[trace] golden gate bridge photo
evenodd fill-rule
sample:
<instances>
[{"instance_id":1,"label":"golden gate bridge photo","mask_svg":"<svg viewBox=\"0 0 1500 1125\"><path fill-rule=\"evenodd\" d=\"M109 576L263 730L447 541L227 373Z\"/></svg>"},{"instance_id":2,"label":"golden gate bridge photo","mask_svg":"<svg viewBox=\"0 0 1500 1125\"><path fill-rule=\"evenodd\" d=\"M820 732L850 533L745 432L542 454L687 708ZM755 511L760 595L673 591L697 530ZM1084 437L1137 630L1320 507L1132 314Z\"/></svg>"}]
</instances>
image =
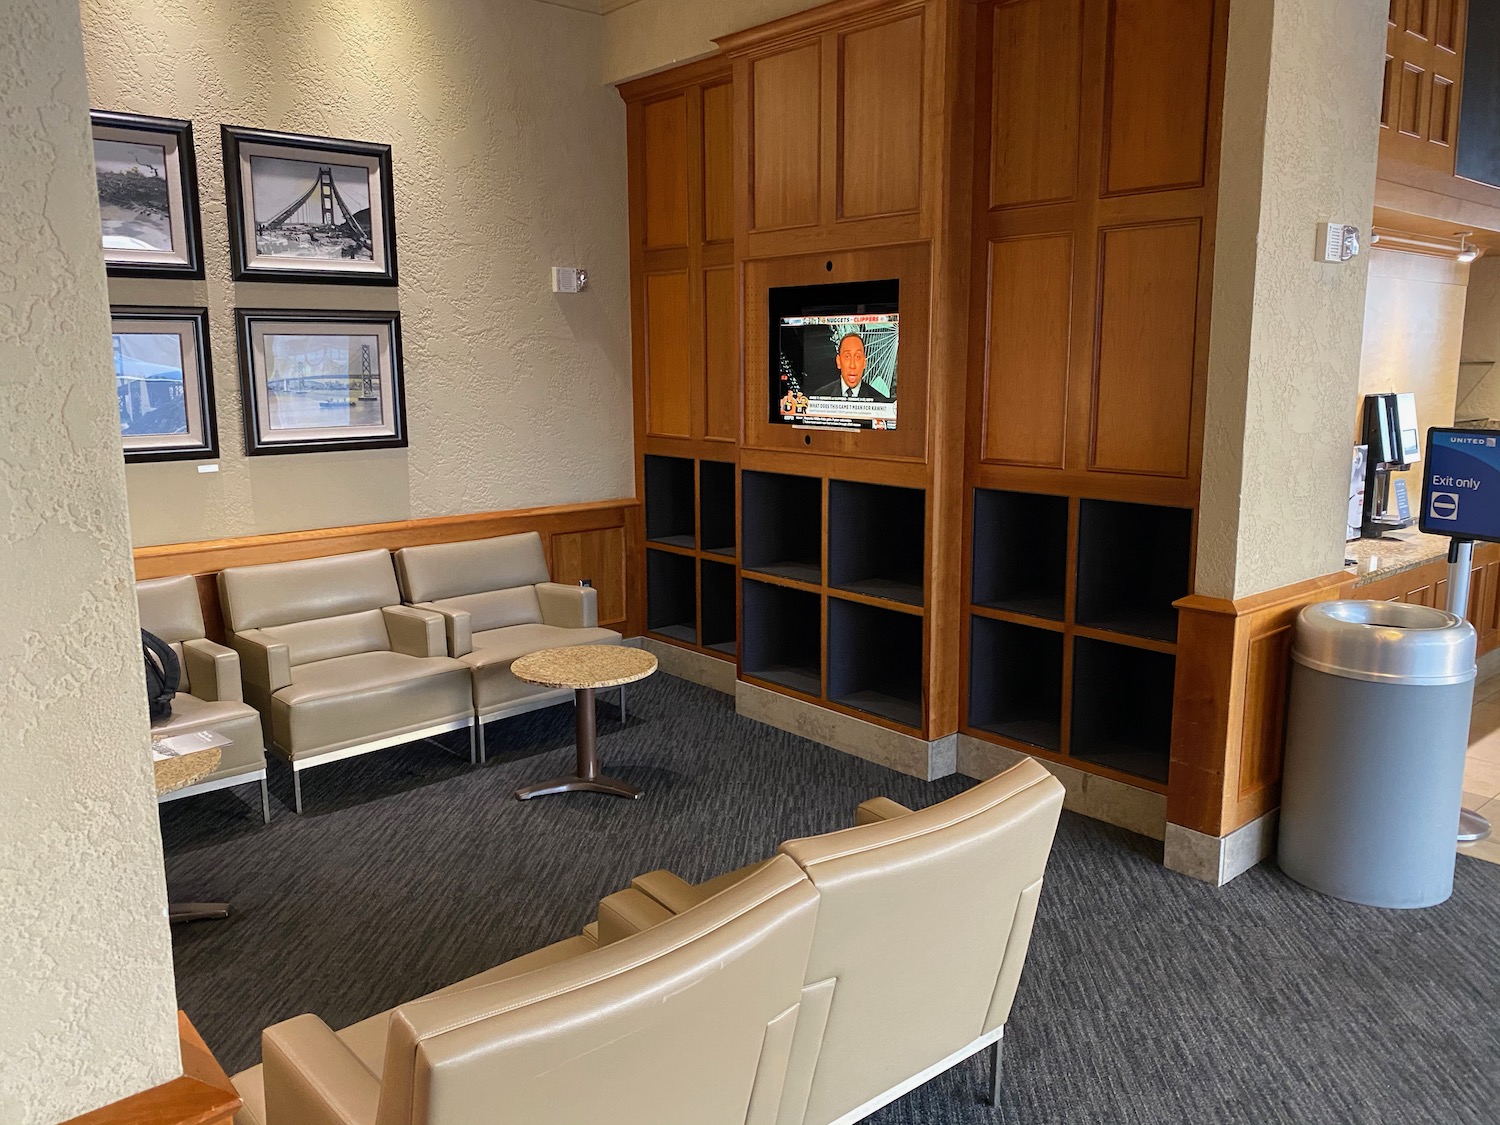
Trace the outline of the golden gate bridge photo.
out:
<instances>
[{"instance_id":1,"label":"golden gate bridge photo","mask_svg":"<svg viewBox=\"0 0 1500 1125\"><path fill-rule=\"evenodd\" d=\"M254 202L257 252L268 255L373 260L369 176L365 168L267 157L251 158L251 184Z\"/></svg>"}]
</instances>

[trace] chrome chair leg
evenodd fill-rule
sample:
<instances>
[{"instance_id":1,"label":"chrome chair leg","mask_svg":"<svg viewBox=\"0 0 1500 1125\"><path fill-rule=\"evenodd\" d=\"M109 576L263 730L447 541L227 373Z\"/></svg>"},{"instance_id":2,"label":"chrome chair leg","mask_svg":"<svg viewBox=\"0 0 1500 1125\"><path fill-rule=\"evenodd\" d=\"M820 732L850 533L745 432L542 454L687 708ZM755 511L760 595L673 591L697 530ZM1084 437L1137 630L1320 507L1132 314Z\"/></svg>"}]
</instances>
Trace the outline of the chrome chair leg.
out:
<instances>
[{"instance_id":1,"label":"chrome chair leg","mask_svg":"<svg viewBox=\"0 0 1500 1125\"><path fill-rule=\"evenodd\" d=\"M303 810L301 786L301 777L300 772L293 767L294 797L294 809L299 816Z\"/></svg>"},{"instance_id":2,"label":"chrome chair leg","mask_svg":"<svg viewBox=\"0 0 1500 1125\"><path fill-rule=\"evenodd\" d=\"M259 782L260 788L263 818L263 824L269 824L271 815L269 801L268 784L268 778L262 777Z\"/></svg>"}]
</instances>

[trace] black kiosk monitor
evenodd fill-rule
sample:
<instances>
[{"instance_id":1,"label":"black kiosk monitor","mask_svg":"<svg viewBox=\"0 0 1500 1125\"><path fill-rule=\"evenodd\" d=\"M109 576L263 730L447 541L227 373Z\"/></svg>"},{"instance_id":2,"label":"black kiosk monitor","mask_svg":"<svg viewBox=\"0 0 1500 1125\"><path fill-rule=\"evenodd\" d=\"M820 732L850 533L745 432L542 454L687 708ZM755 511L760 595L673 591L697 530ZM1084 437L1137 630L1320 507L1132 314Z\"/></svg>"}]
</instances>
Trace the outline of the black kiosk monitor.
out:
<instances>
[{"instance_id":1,"label":"black kiosk monitor","mask_svg":"<svg viewBox=\"0 0 1500 1125\"><path fill-rule=\"evenodd\" d=\"M897 421L899 313L899 280L884 280L773 288L769 291L770 421L797 426L849 430L895 430Z\"/></svg>"}]
</instances>

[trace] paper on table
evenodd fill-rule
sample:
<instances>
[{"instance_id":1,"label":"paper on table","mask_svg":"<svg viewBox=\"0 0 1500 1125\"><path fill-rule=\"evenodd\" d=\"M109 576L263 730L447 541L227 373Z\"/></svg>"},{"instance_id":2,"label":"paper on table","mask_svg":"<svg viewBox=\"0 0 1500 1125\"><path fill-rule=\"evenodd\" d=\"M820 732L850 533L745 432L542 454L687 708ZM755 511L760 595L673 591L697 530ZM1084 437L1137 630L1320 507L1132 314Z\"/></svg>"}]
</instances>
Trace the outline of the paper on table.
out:
<instances>
[{"instance_id":1,"label":"paper on table","mask_svg":"<svg viewBox=\"0 0 1500 1125\"><path fill-rule=\"evenodd\" d=\"M152 741L153 760L162 760L182 756L196 751L229 745L231 740L213 731L199 731L174 736L164 739Z\"/></svg>"}]
</instances>

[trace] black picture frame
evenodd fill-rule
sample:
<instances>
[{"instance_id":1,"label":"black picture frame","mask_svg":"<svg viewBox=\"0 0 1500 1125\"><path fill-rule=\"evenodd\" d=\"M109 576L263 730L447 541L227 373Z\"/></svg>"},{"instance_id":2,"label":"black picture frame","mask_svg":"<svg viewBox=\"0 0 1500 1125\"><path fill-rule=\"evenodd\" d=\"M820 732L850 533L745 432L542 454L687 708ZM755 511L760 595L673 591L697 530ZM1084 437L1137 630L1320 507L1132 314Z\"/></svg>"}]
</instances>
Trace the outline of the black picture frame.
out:
<instances>
[{"instance_id":1,"label":"black picture frame","mask_svg":"<svg viewBox=\"0 0 1500 1125\"><path fill-rule=\"evenodd\" d=\"M232 280L395 286L398 282L391 145L265 130L221 124ZM358 251L360 239L367 241L370 257L344 259L327 255L309 256L263 250L256 243L264 229L255 216L255 176L251 161L257 157L366 170L368 229L348 209L330 172L326 182L330 199L323 204L324 222L315 226L297 225L303 235L295 240L305 246L321 242L331 247L337 232L353 232L353 237L345 238L343 251ZM294 194L287 210L306 205L324 183L320 169L311 172L307 193L299 199ZM278 197L266 206L279 206L287 201ZM286 215L276 215L265 223L284 221Z\"/></svg>"},{"instance_id":2,"label":"black picture frame","mask_svg":"<svg viewBox=\"0 0 1500 1125\"><path fill-rule=\"evenodd\" d=\"M124 458L127 463L217 460L219 456L218 433L208 328L208 310L203 307L166 307L123 305L110 307L117 390L120 404ZM124 432L125 416L131 405L124 400L131 395L122 388L124 351L118 327L132 325L158 328L151 335L170 333L175 326L186 326L192 339L191 357L197 370L193 376L181 370L186 431L184 436L162 435L162 441L143 440L155 435L131 435ZM143 409L152 405L148 390L138 405ZM145 379L131 380L144 391Z\"/></svg>"},{"instance_id":3,"label":"black picture frame","mask_svg":"<svg viewBox=\"0 0 1500 1125\"><path fill-rule=\"evenodd\" d=\"M201 280L205 277L195 149L191 121L98 110L89 111L94 140L96 180L99 187L101 210L107 212L116 209L106 177L112 173L100 172L100 142L162 147L164 164L161 175L167 181L168 197L167 222L172 245L170 251L107 245L106 239L131 240L101 228L101 242L108 276ZM172 184L176 184L178 207L170 207ZM103 225L120 220L102 215Z\"/></svg>"},{"instance_id":4,"label":"black picture frame","mask_svg":"<svg viewBox=\"0 0 1500 1125\"><path fill-rule=\"evenodd\" d=\"M400 315L398 311L236 308L235 312L246 449L247 456L257 456L399 448L408 446ZM263 344L267 336L284 335L301 338L321 334L336 338L355 332L324 331L345 326L370 326L377 339L375 358L385 360L378 371L379 392L371 396L372 381L365 381L365 395L347 401L351 408L359 401L380 402L380 425L319 426L300 425L276 429ZM308 374L293 380L304 384L281 391L291 412L305 414L307 401L330 392L329 382L341 377L349 380L352 389L340 392L340 399L351 392L358 373L349 371L340 376ZM338 405L339 400L317 398L318 407ZM261 330L278 326L288 329L283 334ZM347 436L338 436L339 429L349 430Z\"/></svg>"}]
</instances>

